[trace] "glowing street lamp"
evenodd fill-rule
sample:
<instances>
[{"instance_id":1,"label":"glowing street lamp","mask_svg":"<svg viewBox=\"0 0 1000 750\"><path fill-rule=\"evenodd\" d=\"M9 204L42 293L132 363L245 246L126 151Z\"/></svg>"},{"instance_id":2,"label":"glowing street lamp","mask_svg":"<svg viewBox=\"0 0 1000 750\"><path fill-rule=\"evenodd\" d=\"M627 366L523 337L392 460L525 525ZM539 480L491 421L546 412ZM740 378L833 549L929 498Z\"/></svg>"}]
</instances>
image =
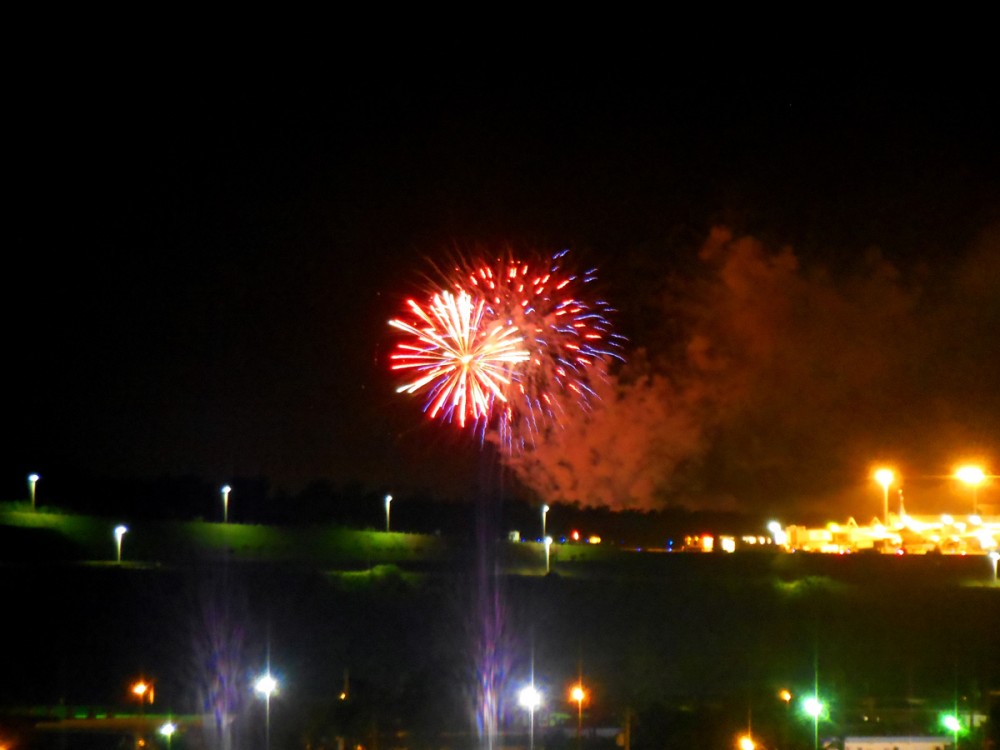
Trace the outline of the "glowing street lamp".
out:
<instances>
[{"instance_id":1,"label":"glowing street lamp","mask_svg":"<svg viewBox=\"0 0 1000 750\"><path fill-rule=\"evenodd\" d=\"M386 494L384 504L385 508L386 528L386 532L390 532L390 506L393 498L392 498L391 494Z\"/></svg>"},{"instance_id":2,"label":"glowing street lamp","mask_svg":"<svg viewBox=\"0 0 1000 750\"><path fill-rule=\"evenodd\" d=\"M227 484L221 488L221 490L223 505L223 522L228 524L228 513L229 495L231 491L231 486Z\"/></svg>"},{"instance_id":3,"label":"glowing street lamp","mask_svg":"<svg viewBox=\"0 0 1000 750\"><path fill-rule=\"evenodd\" d=\"M978 509L977 494L978 486L985 480L986 475L982 468L975 466L966 465L958 468L955 473L955 477L964 483L970 485L972 489L973 502L972 515L978 515Z\"/></svg>"},{"instance_id":4,"label":"glowing street lamp","mask_svg":"<svg viewBox=\"0 0 1000 750\"><path fill-rule=\"evenodd\" d=\"M755 750L756 744L751 735L747 734L740 737L737 743L739 750Z\"/></svg>"},{"instance_id":5,"label":"glowing street lamp","mask_svg":"<svg viewBox=\"0 0 1000 750\"><path fill-rule=\"evenodd\" d=\"M176 724L169 720L161 725L158 730L160 734L166 738L167 746L168 750L171 746L172 735L175 733L177 729Z\"/></svg>"},{"instance_id":6,"label":"glowing street lamp","mask_svg":"<svg viewBox=\"0 0 1000 750\"><path fill-rule=\"evenodd\" d=\"M519 705L524 708L529 712L529 750L533 750L534 746L534 713L541 703L541 694L532 683L520 690L518 697Z\"/></svg>"},{"instance_id":7,"label":"glowing street lamp","mask_svg":"<svg viewBox=\"0 0 1000 750\"><path fill-rule=\"evenodd\" d=\"M122 541L123 537L128 530L126 526L120 525L114 528L114 534L116 541L116 559L117 563L120 563L122 558Z\"/></svg>"},{"instance_id":8,"label":"glowing street lamp","mask_svg":"<svg viewBox=\"0 0 1000 750\"><path fill-rule=\"evenodd\" d=\"M953 733L953 750L957 750L958 746L958 735L961 728L961 723L957 716L953 715L947 715L942 718L941 722L944 727Z\"/></svg>"},{"instance_id":9,"label":"glowing street lamp","mask_svg":"<svg viewBox=\"0 0 1000 750\"><path fill-rule=\"evenodd\" d=\"M893 471L887 468L881 468L874 473L874 477L877 483L881 485L883 489L883 524L888 528L889 522L888 489L895 479Z\"/></svg>"},{"instance_id":10,"label":"glowing street lamp","mask_svg":"<svg viewBox=\"0 0 1000 750\"><path fill-rule=\"evenodd\" d=\"M776 696L785 704L784 720L781 725L781 739L782 737L781 747L786 747L787 743L788 734L790 730L790 721L791 717L790 706L793 696L791 692L787 689L781 689Z\"/></svg>"},{"instance_id":11,"label":"glowing street lamp","mask_svg":"<svg viewBox=\"0 0 1000 750\"><path fill-rule=\"evenodd\" d=\"M131 690L133 694L137 696L141 707L147 700L147 695L149 704L154 703L154 692L152 684L144 680L140 680L133 684Z\"/></svg>"},{"instance_id":12,"label":"glowing street lamp","mask_svg":"<svg viewBox=\"0 0 1000 750\"><path fill-rule=\"evenodd\" d=\"M36 484L40 477L37 473L32 473L27 476L29 489L31 508L34 512L36 508Z\"/></svg>"},{"instance_id":13,"label":"glowing street lamp","mask_svg":"<svg viewBox=\"0 0 1000 750\"><path fill-rule=\"evenodd\" d=\"M553 541L552 537L546 536L544 540L545 553L546 569L546 574L550 573L550 551Z\"/></svg>"},{"instance_id":14,"label":"glowing street lamp","mask_svg":"<svg viewBox=\"0 0 1000 750\"><path fill-rule=\"evenodd\" d=\"M581 745L582 731L582 704L586 697L586 693L582 684L576 684L571 688L570 695L571 700L577 703L578 709L577 738L578 749Z\"/></svg>"},{"instance_id":15,"label":"glowing street lamp","mask_svg":"<svg viewBox=\"0 0 1000 750\"><path fill-rule=\"evenodd\" d=\"M546 503L541 506L541 522L542 538L544 539L546 535L546 516L550 508Z\"/></svg>"},{"instance_id":16,"label":"glowing street lamp","mask_svg":"<svg viewBox=\"0 0 1000 750\"><path fill-rule=\"evenodd\" d=\"M803 702L803 708L806 713L813 717L814 725L814 750L818 750L818 725L819 717L824 710L824 706L815 695L806 698Z\"/></svg>"},{"instance_id":17,"label":"glowing street lamp","mask_svg":"<svg viewBox=\"0 0 1000 750\"><path fill-rule=\"evenodd\" d=\"M268 672L256 679L254 687L255 691L263 696L265 700L265 719L266 741L266 748L270 748L270 743L269 739L270 735L270 721L269 716L270 696L277 690L278 684L274 677Z\"/></svg>"}]
</instances>

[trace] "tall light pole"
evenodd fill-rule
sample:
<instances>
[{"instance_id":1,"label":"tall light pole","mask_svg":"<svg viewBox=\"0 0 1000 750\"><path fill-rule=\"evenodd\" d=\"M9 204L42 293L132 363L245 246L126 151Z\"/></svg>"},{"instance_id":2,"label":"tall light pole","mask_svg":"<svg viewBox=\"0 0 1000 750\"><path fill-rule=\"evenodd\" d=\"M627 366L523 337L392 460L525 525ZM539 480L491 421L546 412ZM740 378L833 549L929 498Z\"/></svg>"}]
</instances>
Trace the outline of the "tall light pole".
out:
<instances>
[{"instance_id":1,"label":"tall light pole","mask_svg":"<svg viewBox=\"0 0 1000 750\"><path fill-rule=\"evenodd\" d=\"M787 744L787 740L789 731L789 725L790 715L789 708L793 696L788 689L781 689L778 694L779 699L783 701L785 705L784 720L782 723L782 729L781 734L782 742L781 746L783 747Z\"/></svg>"},{"instance_id":2,"label":"tall light pole","mask_svg":"<svg viewBox=\"0 0 1000 750\"><path fill-rule=\"evenodd\" d=\"M522 688L518 696L519 704L529 712L529 750L534 750L534 713L541 703L541 695L533 683Z\"/></svg>"},{"instance_id":3,"label":"tall light pole","mask_svg":"<svg viewBox=\"0 0 1000 750\"><path fill-rule=\"evenodd\" d=\"M386 532L390 532L390 508L392 500L393 499L391 494L387 494L385 497L385 518Z\"/></svg>"},{"instance_id":4,"label":"tall light pole","mask_svg":"<svg viewBox=\"0 0 1000 750\"><path fill-rule=\"evenodd\" d=\"M154 701L154 691L152 683L141 679L133 684L131 689L133 694L136 696L139 702L139 707L140 716L144 715L145 707L147 701L151 706Z\"/></svg>"},{"instance_id":5,"label":"tall light pole","mask_svg":"<svg viewBox=\"0 0 1000 750\"><path fill-rule=\"evenodd\" d=\"M577 703L578 711L577 734L576 734L578 750L581 746L582 738L582 704L586 697L586 693L582 684L578 683L572 687L570 695L571 699Z\"/></svg>"},{"instance_id":6,"label":"tall light pole","mask_svg":"<svg viewBox=\"0 0 1000 750\"><path fill-rule=\"evenodd\" d=\"M546 574L550 573L550 550L553 542L552 537L546 536L544 539L545 556L546 568Z\"/></svg>"},{"instance_id":7,"label":"tall light pole","mask_svg":"<svg viewBox=\"0 0 1000 750\"><path fill-rule=\"evenodd\" d=\"M168 750L170 749L172 737L177 728L173 722L168 720L160 726L159 733L166 738L167 746Z\"/></svg>"},{"instance_id":8,"label":"tall light pole","mask_svg":"<svg viewBox=\"0 0 1000 750\"><path fill-rule=\"evenodd\" d=\"M37 473L32 473L27 476L28 481L30 500L32 512L36 510L36 484L40 477Z\"/></svg>"},{"instance_id":9,"label":"tall light pole","mask_svg":"<svg viewBox=\"0 0 1000 750\"><path fill-rule=\"evenodd\" d=\"M824 707L815 694L806 698L803 704L803 707L806 713L813 717L814 725L814 750L818 750L818 722L820 714L823 712Z\"/></svg>"},{"instance_id":10,"label":"tall light pole","mask_svg":"<svg viewBox=\"0 0 1000 750\"><path fill-rule=\"evenodd\" d=\"M276 691L278 686L277 682L269 671L258 678L254 686L256 691L264 697L265 701L265 737L267 750L270 748L269 712L270 698L271 694Z\"/></svg>"},{"instance_id":11,"label":"tall light pole","mask_svg":"<svg viewBox=\"0 0 1000 750\"><path fill-rule=\"evenodd\" d=\"M994 550L987 554L992 564L992 571L993 575L992 580L993 585L996 586L998 581L998 561L1000 561L1000 552Z\"/></svg>"},{"instance_id":12,"label":"tall light pole","mask_svg":"<svg viewBox=\"0 0 1000 750\"><path fill-rule=\"evenodd\" d=\"M887 468L881 468L876 471L874 475L875 481L883 487L883 523L888 530L889 524L889 515L888 494L889 486L894 482L894 475L893 471Z\"/></svg>"},{"instance_id":13,"label":"tall light pole","mask_svg":"<svg viewBox=\"0 0 1000 750\"><path fill-rule=\"evenodd\" d=\"M956 478L972 487L972 496L973 500L972 509L972 515L978 515L978 505L977 494L978 486L985 480L986 475L981 467L966 465L958 468L955 473Z\"/></svg>"},{"instance_id":14,"label":"tall light pole","mask_svg":"<svg viewBox=\"0 0 1000 750\"><path fill-rule=\"evenodd\" d=\"M120 564L122 557L122 541L123 537L128 530L126 526L120 525L114 528L114 534L116 541L116 561Z\"/></svg>"},{"instance_id":15,"label":"tall light pole","mask_svg":"<svg viewBox=\"0 0 1000 750\"><path fill-rule=\"evenodd\" d=\"M228 511L229 497L232 487L227 484L221 487L221 491L223 504L223 523L228 523Z\"/></svg>"},{"instance_id":16,"label":"tall light pole","mask_svg":"<svg viewBox=\"0 0 1000 750\"><path fill-rule=\"evenodd\" d=\"M148 695L148 701L151 705L154 700L154 690L152 684L144 680L140 680L132 685L132 693L137 696L140 706L144 706Z\"/></svg>"},{"instance_id":17,"label":"tall light pole","mask_svg":"<svg viewBox=\"0 0 1000 750\"><path fill-rule=\"evenodd\" d=\"M953 733L953 750L958 750L958 735L961 728L961 723L957 716L958 715L948 715L942 718L942 724Z\"/></svg>"},{"instance_id":18,"label":"tall light pole","mask_svg":"<svg viewBox=\"0 0 1000 750\"><path fill-rule=\"evenodd\" d=\"M543 539L546 537L546 517L547 513L550 509L546 503L541 506L541 527L542 533L541 535Z\"/></svg>"}]
</instances>

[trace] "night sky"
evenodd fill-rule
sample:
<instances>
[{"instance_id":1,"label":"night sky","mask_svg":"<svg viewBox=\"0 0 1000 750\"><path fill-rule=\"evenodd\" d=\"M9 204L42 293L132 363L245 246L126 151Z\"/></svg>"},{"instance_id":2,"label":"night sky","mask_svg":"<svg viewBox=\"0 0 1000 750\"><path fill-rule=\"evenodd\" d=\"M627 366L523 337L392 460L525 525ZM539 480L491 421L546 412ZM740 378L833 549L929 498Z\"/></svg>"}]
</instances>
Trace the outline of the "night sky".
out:
<instances>
[{"instance_id":1,"label":"night sky","mask_svg":"<svg viewBox=\"0 0 1000 750\"><path fill-rule=\"evenodd\" d=\"M212 67L193 72L164 66L84 63L19 79L9 94L8 249L2 312L5 357L3 486L7 497L22 495L27 472L123 477L198 476L219 484L235 477L263 477L293 492L316 480L462 497L495 473L496 457L468 435L424 419L417 400L396 394L386 361L394 340L386 323L421 286L432 262L484 250L548 254L566 247L580 268L598 266L600 290L619 309L614 324L628 339L626 367L595 422L568 425L565 439L521 474L549 499L615 507L827 508L865 516L882 505L867 476L874 460L899 466L915 499L962 458L1000 459L1000 150L993 88L947 74L870 73L863 77L744 70L722 77L676 70L638 80L626 70L584 71L560 65L532 74L413 68L358 72L332 56L328 68Z\"/></svg>"}]
</instances>

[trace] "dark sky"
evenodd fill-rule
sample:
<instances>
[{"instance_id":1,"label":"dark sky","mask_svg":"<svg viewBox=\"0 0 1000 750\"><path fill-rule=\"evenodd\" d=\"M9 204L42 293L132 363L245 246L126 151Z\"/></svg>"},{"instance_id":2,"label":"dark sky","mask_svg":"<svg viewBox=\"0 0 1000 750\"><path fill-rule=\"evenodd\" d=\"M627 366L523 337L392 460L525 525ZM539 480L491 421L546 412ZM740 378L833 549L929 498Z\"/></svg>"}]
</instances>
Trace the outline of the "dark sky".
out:
<instances>
[{"instance_id":1,"label":"dark sky","mask_svg":"<svg viewBox=\"0 0 1000 750\"><path fill-rule=\"evenodd\" d=\"M972 376L997 375L997 239L982 238L1000 216L1000 153L992 88L946 74L873 73L857 77L745 70L720 77L676 71L637 79L626 69L591 73L561 66L526 74L420 68L357 72L332 57L328 68L212 67L195 71L112 62L71 66L17 80L10 95L8 153L9 250L2 312L5 356L5 486L20 487L27 471L89 472L99 476L198 475L220 483L236 476L262 476L293 491L314 478L463 493L481 479L488 459L468 436L422 419L415 402L394 393L385 358L393 342L386 324L435 261L482 246L548 252L569 247L581 265L597 265L607 294L619 309L618 328L669 379L678 403L660 421L682 414L695 421L671 432L680 445L652 483L687 498L776 494L802 498L802 484L773 483L783 461L770 460L768 482L757 482L748 466L766 454L801 448L795 430L813 431L813 421L784 425L772 449L739 453L749 434L764 444L779 403L731 416L730 403L769 401L757 385L714 382L709 395L692 396L692 383L705 373L691 351L696 336L737 337L740 320L793 342L815 341L857 309L859 279L889 279L872 310L898 305L882 331L913 321L915 343L961 320L976 340L948 351L900 352L855 401L838 392L818 407L840 413L866 410L891 423L897 407L871 393L921 393L923 380L943 388L940 375L919 365L944 358ZM742 298L758 316L739 310L727 272L791 250L794 284L764 280L797 293L794 311L764 316L760 299ZM873 445L867 423L865 447L913 460L943 453L912 432ZM952 277L976 251L981 259L965 277L993 307L948 317L962 284ZM981 453L998 450L1000 402L982 402L995 411L961 434ZM700 254L715 227L728 227L736 242L713 256ZM807 304L820 277L827 278L828 305L813 319ZM649 488L623 499L605 498L608 505L648 504ZM944 408L937 390L929 400L957 423L970 407ZM833 469L865 472L849 450ZM742 370L768 381L773 358ZM852 432L837 419L832 440L852 444ZM828 472L803 484L838 489ZM859 333L871 330L861 312L851 323ZM810 410L807 383L794 403ZM740 237L753 237L757 251L737 244Z\"/></svg>"}]
</instances>

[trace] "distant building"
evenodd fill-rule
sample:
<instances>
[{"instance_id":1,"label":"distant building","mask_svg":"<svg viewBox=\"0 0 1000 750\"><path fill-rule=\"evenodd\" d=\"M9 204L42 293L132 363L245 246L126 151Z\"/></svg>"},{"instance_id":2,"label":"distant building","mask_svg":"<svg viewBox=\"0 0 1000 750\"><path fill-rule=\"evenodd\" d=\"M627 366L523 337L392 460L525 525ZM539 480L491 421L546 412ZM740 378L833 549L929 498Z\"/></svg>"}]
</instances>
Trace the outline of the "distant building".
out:
<instances>
[{"instance_id":1,"label":"distant building","mask_svg":"<svg viewBox=\"0 0 1000 750\"><path fill-rule=\"evenodd\" d=\"M947 750L952 744L951 738L944 736L846 736L844 740L844 750Z\"/></svg>"},{"instance_id":2,"label":"distant building","mask_svg":"<svg viewBox=\"0 0 1000 750\"><path fill-rule=\"evenodd\" d=\"M860 525L851 517L843 524L832 522L820 528L791 525L784 530L787 540L784 546L787 550L840 554L864 551L872 551L893 554L923 554L930 553L959 554L985 554L1000 549L1000 516L976 516L956 517L946 514L935 516L916 516L902 511L900 515L890 515L890 524L884 525L876 518L866 525Z\"/></svg>"}]
</instances>

